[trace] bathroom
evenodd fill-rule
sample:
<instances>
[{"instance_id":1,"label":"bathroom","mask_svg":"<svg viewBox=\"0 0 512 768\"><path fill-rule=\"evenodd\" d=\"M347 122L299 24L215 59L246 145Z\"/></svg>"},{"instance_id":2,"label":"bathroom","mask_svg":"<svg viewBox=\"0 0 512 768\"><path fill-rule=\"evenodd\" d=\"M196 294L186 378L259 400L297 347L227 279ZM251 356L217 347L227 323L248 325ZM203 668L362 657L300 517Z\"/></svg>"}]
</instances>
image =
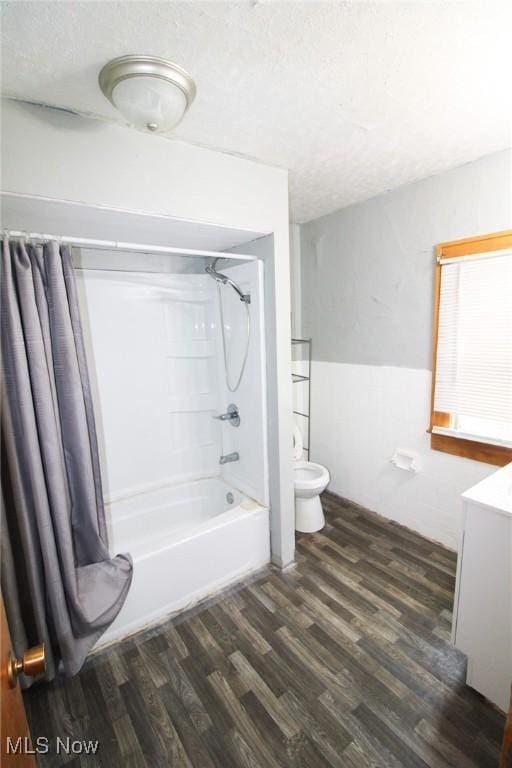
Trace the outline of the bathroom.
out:
<instances>
[{"instance_id":1,"label":"bathroom","mask_svg":"<svg viewBox=\"0 0 512 768\"><path fill-rule=\"evenodd\" d=\"M7 619L2 636L2 710L16 715L2 726L2 765L353 766L491 766L507 759L506 717L512 679L511 551L512 357L508 293L512 247L511 116L504 99L508 70L507 3L229 3L45 2L2 3L2 285L2 593ZM450 269L462 273L472 307L457 356L478 336L478 355L468 360L481 388L455 421L450 417L468 392L450 389ZM449 52L437 33L441 23L452 38ZM99 26L98 39L77 32Z\"/></svg>"}]
</instances>

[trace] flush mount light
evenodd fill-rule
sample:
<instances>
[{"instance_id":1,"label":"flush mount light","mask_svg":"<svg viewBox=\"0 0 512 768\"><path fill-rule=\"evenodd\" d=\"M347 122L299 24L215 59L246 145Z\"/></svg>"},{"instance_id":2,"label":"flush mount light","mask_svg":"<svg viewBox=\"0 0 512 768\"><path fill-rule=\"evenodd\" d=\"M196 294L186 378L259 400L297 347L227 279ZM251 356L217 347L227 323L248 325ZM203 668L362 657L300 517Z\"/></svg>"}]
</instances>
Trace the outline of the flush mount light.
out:
<instances>
[{"instance_id":1,"label":"flush mount light","mask_svg":"<svg viewBox=\"0 0 512 768\"><path fill-rule=\"evenodd\" d=\"M186 71L174 63L158 57L139 55L127 55L112 60L103 67L99 75L99 84L103 93L122 115L133 125L154 132L165 132L178 125L197 94L194 81Z\"/></svg>"}]
</instances>

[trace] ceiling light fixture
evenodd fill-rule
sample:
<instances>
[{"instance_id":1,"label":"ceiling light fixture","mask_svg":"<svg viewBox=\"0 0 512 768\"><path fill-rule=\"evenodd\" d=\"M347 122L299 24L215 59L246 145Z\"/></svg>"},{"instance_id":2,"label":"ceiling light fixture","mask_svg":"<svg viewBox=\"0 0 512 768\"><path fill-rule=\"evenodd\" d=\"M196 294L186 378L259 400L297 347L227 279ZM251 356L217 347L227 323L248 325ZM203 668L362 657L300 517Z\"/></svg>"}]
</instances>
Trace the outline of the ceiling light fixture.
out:
<instances>
[{"instance_id":1,"label":"ceiling light fixture","mask_svg":"<svg viewBox=\"0 0 512 768\"><path fill-rule=\"evenodd\" d=\"M112 104L132 125L154 132L166 132L178 125L195 98L196 86L190 75L182 68L174 63L161 58L143 55L126 55L112 60L103 67L99 75L99 84L102 91Z\"/></svg>"}]
</instances>

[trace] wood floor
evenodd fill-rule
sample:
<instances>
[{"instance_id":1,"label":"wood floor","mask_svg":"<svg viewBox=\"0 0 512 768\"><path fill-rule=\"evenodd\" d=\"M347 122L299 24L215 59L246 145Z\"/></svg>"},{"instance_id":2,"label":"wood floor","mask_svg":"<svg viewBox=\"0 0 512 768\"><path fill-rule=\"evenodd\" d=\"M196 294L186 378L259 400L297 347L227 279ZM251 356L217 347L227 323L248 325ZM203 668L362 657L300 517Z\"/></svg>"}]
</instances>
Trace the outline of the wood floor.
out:
<instances>
[{"instance_id":1,"label":"wood floor","mask_svg":"<svg viewBox=\"0 0 512 768\"><path fill-rule=\"evenodd\" d=\"M504 717L464 684L465 659L448 645L456 559L453 554L404 529L329 495L323 496L328 524L321 533L298 538L298 566L285 575L269 568L249 582L190 613L93 657L78 677L29 691L25 697L33 737L42 736L100 740L99 751L94 758L49 754L39 757L39 765L108 766L223 768L334 767L352 768L497 767Z\"/></svg>"}]
</instances>

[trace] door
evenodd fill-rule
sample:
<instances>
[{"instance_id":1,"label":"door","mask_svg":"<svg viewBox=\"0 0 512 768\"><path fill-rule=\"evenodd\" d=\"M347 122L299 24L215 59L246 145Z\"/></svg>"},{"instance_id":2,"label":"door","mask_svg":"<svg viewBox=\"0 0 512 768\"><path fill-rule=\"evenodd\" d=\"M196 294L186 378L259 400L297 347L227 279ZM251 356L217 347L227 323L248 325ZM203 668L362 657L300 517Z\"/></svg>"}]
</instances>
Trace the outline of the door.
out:
<instances>
[{"instance_id":1,"label":"door","mask_svg":"<svg viewBox=\"0 0 512 768\"><path fill-rule=\"evenodd\" d=\"M17 671L21 670L35 674L44 671L44 647L42 646L27 652L21 662L17 663L13 659L9 631L4 606L3 599L0 594L0 658L1 662L0 679L1 712L0 716L1 762L2 768L10 768L15 766L19 768L34 768L36 764L33 755L27 753L27 747L30 747L29 732L20 686L16 678ZM18 748L16 752L8 748L10 744ZM36 664L36 654L39 658Z\"/></svg>"}]
</instances>

